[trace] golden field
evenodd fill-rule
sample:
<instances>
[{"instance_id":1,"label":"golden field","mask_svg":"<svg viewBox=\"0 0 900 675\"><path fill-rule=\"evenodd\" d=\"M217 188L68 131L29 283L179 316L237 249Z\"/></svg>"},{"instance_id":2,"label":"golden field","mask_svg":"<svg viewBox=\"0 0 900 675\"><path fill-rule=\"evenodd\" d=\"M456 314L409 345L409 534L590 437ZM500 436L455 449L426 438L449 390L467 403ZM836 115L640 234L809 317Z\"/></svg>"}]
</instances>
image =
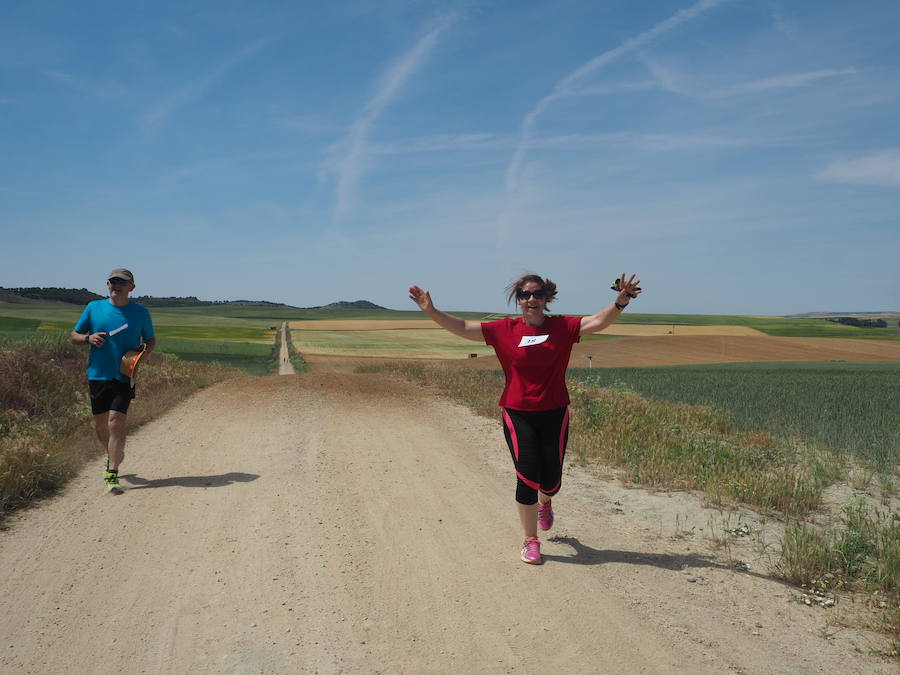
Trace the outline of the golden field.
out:
<instances>
[{"instance_id":1,"label":"golden field","mask_svg":"<svg viewBox=\"0 0 900 675\"><path fill-rule=\"evenodd\" d=\"M595 367L638 366L737 362L794 361L900 361L900 341L831 338L771 337L744 326L673 326L669 324L617 324L603 332L607 339L584 339L574 347L570 367L587 367L589 362ZM289 322L295 347L304 356L380 359L408 358L457 361L462 368L499 368L491 347L456 337L427 320L334 320Z\"/></svg>"}]
</instances>

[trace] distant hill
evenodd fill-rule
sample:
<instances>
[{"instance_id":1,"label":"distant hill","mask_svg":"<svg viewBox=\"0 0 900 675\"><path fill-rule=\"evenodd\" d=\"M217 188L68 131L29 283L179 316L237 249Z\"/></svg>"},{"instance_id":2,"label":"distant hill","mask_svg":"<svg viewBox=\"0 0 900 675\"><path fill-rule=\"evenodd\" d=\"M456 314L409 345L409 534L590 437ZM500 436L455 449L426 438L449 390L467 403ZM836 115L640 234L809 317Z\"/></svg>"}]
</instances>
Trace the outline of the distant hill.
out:
<instances>
[{"instance_id":1,"label":"distant hill","mask_svg":"<svg viewBox=\"0 0 900 675\"><path fill-rule=\"evenodd\" d=\"M214 306L255 306L276 307L292 309L327 310L340 309L373 310L385 310L386 308L365 300L334 302L323 306L300 308L291 305L260 300L219 300L205 301L193 296L175 297L177 296L162 297L144 295L140 296L131 296L133 300L146 307L191 307ZM47 302L61 302L82 305L105 297L84 289L48 288L0 288L0 302L23 304Z\"/></svg>"},{"instance_id":2,"label":"distant hill","mask_svg":"<svg viewBox=\"0 0 900 675\"><path fill-rule=\"evenodd\" d=\"M46 302L60 302L81 305L106 297L84 289L58 288L54 287L46 288L33 287L23 288L6 288L0 287L0 302L20 304L32 304ZM238 300L230 301L203 301L194 296L178 297L132 296L133 300L143 305L151 307L229 306L248 306L293 307L287 304L264 301Z\"/></svg>"},{"instance_id":3,"label":"distant hill","mask_svg":"<svg viewBox=\"0 0 900 675\"><path fill-rule=\"evenodd\" d=\"M0 288L0 301L14 303L27 304L45 302L61 302L82 305L94 300L104 297L85 289L73 289L52 287L48 288L29 287L19 288Z\"/></svg>"},{"instance_id":4,"label":"distant hill","mask_svg":"<svg viewBox=\"0 0 900 675\"><path fill-rule=\"evenodd\" d=\"M324 309L328 310L333 309L355 309L378 310L387 309L366 300L358 300L356 301L340 301L331 303L327 305L322 306L303 308L306 309Z\"/></svg>"},{"instance_id":5,"label":"distant hill","mask_svg":"<svg viewBox=\"0 0 900 675\"><path fill-rule=\"evenodd\" d=\"M292 307L283 303L277 303L265 301L238 300L230 301L203 301L193 296L177 297L132 296L132 299L142 305L149 307L183 307L206 306L258 306L281 307Z\"/></svg>"}]
</instances>

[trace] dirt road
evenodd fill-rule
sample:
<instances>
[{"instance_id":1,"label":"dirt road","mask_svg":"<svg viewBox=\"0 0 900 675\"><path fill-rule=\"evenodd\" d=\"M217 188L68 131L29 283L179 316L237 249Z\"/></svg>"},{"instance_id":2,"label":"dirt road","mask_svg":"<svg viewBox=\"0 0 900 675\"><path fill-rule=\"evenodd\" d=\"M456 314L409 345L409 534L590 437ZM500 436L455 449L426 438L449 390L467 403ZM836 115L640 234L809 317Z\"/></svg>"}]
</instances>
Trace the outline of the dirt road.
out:
<instances>
[{"instance_id":1,"label":"dirt road","mask_svg":"<svg viewBox=\"0 0 900 675\"><path fill-rule=\"evenodd\" d=\"M538 671L580 673L893 673L895 667L865 652L880 645L873 635L843 629L826 640L828 611L795 603L796 590L755 573L738 571L700 535L684 531L708 519L696 496L625 490L613 478L569 467L557 505L557 524L544 545L546 564L532 567L517 560L521 539L513 503L514 481L498 425L408 384L370 376L314 368L305 375L238 379L206 389L131 436L122 470L127 492L119 497L103 494L99 459L56 497L16 516L0 534L0 673L533 673Z\"/></svg>"},{"instance_id":2,"label":"dirt road","mask_svg":"<svg viewBox=\"0 0 900 675\"><path fill-rule=\"evenodd\" d=\"M281 336L280 340L279 361L279 375L291 375L295 374L295 368L291 362L288 347L288 343L287 322L282 322L280 332Z\"/></svg>"}]
</instances>

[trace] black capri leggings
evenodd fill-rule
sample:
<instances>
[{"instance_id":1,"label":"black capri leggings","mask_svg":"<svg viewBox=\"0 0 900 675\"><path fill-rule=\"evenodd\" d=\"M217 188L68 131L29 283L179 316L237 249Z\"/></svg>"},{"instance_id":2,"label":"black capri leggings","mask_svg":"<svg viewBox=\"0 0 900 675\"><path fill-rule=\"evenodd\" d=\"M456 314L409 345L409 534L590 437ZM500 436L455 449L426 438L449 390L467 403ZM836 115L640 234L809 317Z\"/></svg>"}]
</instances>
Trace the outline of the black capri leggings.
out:
<instances>
[{"instance_id":1,"label":"black capri leggings","mask_svg":"<svg viewBox=\"0 0 900 675\"><path fill-rule=\"evenodd\" d=\"M538 490L548 495L555 495L560 489L563 463L568 437L569 416L567 407L543 411L523 411L504 408L502 413L504 433L515 467L517 478L516 501L524 505L532 505L538 501Z\"/></svg>"}]
</instances>

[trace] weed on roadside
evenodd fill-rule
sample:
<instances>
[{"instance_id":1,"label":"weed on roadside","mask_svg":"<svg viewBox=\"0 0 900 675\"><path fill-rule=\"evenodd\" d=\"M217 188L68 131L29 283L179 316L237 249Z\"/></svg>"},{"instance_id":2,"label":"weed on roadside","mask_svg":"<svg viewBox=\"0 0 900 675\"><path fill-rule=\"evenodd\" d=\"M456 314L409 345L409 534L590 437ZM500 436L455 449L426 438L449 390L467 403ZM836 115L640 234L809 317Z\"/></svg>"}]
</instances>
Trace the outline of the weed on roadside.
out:
<instances>
[{"instance_id":1,"label":"weed on roadside","mask_svg":"<svg viewBox=\"0 0 900 675\"><path fill-rule=\"evenodd\" d=\"M862 499L858 498L843 507L841 523L830 527L818 527L807 522L795 521L788 523L782 543L780 556L775 565L775 575L807 589L815 596L824 597L844 589L873 593L870 607L882 614L884 630L900 638L900 514L874 510Z\"/></svg>"}]
</instances>

